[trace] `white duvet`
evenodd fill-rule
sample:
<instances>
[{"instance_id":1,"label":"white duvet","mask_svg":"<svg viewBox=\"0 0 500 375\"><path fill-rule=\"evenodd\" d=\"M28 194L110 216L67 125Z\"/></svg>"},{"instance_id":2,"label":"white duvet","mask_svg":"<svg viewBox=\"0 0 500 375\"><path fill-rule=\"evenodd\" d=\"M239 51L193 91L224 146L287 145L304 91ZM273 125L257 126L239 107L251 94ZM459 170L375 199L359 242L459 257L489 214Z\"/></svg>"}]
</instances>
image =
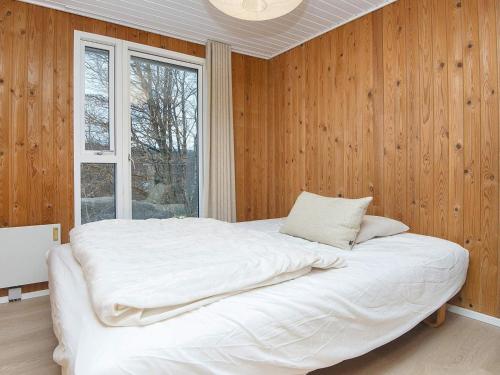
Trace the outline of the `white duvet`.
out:
<instances>
[{"instance_id":1,"label":"white duvet","mask_svg":"<svg viewBox=\"0 0 500 375\"><path fill-rule=\"evenodd\" d=\"M302 276L310 272L312 268L339 268L344 266L344 260L333 252L318 252L307 250L302 246L262 232L250 230L216 220L187 218L177 219L137 221L123 220L112 220L88 224L75 228L71 233L71 246L74 256L81 265L95 313L103 323L113 326L147 325L184 313L232 295L260 287L275 284Z\"/></svg>"}]
</instances>

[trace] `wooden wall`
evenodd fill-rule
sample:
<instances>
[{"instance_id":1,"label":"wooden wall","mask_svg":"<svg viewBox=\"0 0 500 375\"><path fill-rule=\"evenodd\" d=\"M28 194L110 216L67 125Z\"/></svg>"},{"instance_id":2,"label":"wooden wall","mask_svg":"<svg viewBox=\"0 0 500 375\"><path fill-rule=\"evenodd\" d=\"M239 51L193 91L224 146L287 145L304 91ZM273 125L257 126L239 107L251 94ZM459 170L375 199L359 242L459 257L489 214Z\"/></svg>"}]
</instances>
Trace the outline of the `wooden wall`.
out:
<instances>
[{"instance_id":1,"label":"wooden wall","mask_svg":"<svg viewBox=\"0 0 500 375\"><path fill-rule=\"evenodd\" d=\"M414 232L430 234L456 241L470 250L471 260L468 282L456 302L462 306L500 317L499 226L499 167L500 5L497 0L400 0L393 4L321 36L269 61L233 54L233 77L237 202L238 220L286 216L301 189L327 195L351 197L374 195L371 213L398 218L409 224ZM204 57L204 46L11 0L0 0L0 226L9 226L61 222L65 241L73 222L72 67L74 29L92 32Z\"/></svg>"},{"instance_id":2,"label":"wooden wall","mask_svg":"<svg viewBox=\"0 0 500 375\"><path fill-rule=\"evenodd\" d=\"M237 216L240 221L269 217L268 204L269 192L272 188L273 172L269 167L271 154L268 150L272 145L275 134L268 125L267 110L271 109L268 77L269 61L242 55L233 54L232 64L233 74L233 115L235 139L236 200L237 204Z\"/></svg>"},{"instance_id":3,"label":"wooden wall","mask_svg":"<svg viewBox=\"0 0 500 375\"><path fill-rule=\"evenodd\" d=\"M239 220L285 216L302 189L330 196L358 197L371 195L375 198L369 212L402 220L415 232L446 238L461 244L470 251L471 259L467 284L456 301L461 306L500 317L499 226L499 156L500 2L496 0L400 0L393 4L321 36L271 60L268 69L269 100L267 104L267 120L253 122L254 129L245 125L245 149L238 149L239 163L244 159L245 191L238 196ZM249 108L250 117L259 115Z\"/></svg>"},{"instance_id":4,"label":"wooden wall","mask_svg":"<svg viewBox=\"0 0 500 375\"><path fill-rule=\"evenodd\" d=\"M123 39L202 57L206 54L204 46L76 15L11 0L0 0L0 226L17 226L61 222L64 242L68 241L68 232L73 225L73 79L73 34L75 29ZM265 105L265 100L258 86L266 82L253 80L254 75L266 77L266 61L233 53L234 67L235 106L245 106L244 126L252 129L258 127L253 122L266 120L253 107L254 98ZM236 139L245 139L243 123L237 122ZM44 289L46 284L24 287L24 291ZM238 176L246 176L242 169L244 164L238 164ZM0 290L0 295L4 295L5 291Z\"/></svg>"}]
</instances>

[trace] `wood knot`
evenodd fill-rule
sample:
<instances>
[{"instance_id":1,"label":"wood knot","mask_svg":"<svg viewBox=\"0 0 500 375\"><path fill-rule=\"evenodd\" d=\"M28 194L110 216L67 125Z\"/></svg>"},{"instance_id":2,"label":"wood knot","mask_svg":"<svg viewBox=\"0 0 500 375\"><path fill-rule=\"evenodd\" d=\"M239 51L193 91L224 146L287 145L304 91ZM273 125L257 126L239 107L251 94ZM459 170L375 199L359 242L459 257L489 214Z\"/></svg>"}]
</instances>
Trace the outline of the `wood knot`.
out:
<instances>
[{"instance_id":1,"label":"wood knot","mask_svg":"<svg viewBox=\"0 0 500 375\"><path fill-rule=\"evenodd\" d=\"M473 45L472 43L468 43L467 48L470 49L474 46Z\"/></svg>"},{"instance_id":2,"label":"wood knot","mask_svg":"<svg viewBox=\"0 0 500 375\"><path fill-rule=\"evenodd\" d=\"M457 8L461 8L462 7L462 3L461 2L457 2L456 5Z\"/></svg>"},{"instance_id":3,"label":"wood knot","mask_svg":"<svg viewBox=\"0 0 500 375\"><path fill-rule=\"evenodd\" d=\"M463 64L462 62L457 62L457 65L455 65L459 68L462 68Z\"/></svg>"},{"instance_id":4,"label":"wood knot","mask_svg":"<svg viewBox=\"0 0 500 375\"><path fill-rule=\"evenodd\" d=\"M445 67L445 63L443 62L442 61L439 65L441 69Z\"/></svg>"},{"instance_id":5,"label":"wood knot","mask_svg":"<svg viewBox=\"0 0 500 375\"><path fill-rule=\"evenodd\" d=\"M462 146L460 143L457 143L455 146L456 149L459 150L463 147Z\"/></svg>"}]
</instances>

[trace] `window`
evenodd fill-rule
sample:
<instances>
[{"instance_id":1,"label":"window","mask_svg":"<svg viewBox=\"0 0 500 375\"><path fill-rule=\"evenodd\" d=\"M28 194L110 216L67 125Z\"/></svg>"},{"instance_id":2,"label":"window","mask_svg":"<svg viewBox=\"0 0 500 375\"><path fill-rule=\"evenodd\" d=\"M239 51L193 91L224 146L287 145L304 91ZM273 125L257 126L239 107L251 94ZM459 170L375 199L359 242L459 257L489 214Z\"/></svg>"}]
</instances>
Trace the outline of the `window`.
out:
<instances>
[{"instance_id":1,"label":"window","mask_svg":"<svg viewBox=\"0 0 500 375\"><path fill-rule=\"evenodd\" d=\"M175 215L198 216L199 179L198 162L198 73L196 69L184 67L157 60L153 60L143 54L130 56L130 104L132 179L132 218L137 219L170 217Z\"/></svg>"},{"instance_id":2,"label":"window","mask_svg":"<svg viewBox=\"0 0 500 375\"><path fill-rule=\"evenodd\" d=\"M75 31L75 189L75 224L113 218L167 218L175 216L198 216L202 184L200 180L201 173L200 152L203 118L203 59L106 37Z\"/></svg>"},{"instance_id":3,"label":"window","mask_svg":"<svg viewBox=\"0 0 500 375\"><path fill-rule=\"evenodd\" d=\"M81 223L84 224L90 222L99 220L116 218L116 209L115 164L109 163L81 163L81 214Z\"/></svg>"},{"instance_id":4,"label":"window","mask_svg":"<svg viewBox=\"0 0 500 375\"><path fill-rule=\"evenodd\" d=\"M112 88L114 79L110 74L110 65L113 65L112 50L85 46L84 59L84 114L85 136L85 150L104 150L108 151L112 150L111 140L113 137L111 133L113 116L111 116L114 90Z\"/></svg>"}]
</instances>

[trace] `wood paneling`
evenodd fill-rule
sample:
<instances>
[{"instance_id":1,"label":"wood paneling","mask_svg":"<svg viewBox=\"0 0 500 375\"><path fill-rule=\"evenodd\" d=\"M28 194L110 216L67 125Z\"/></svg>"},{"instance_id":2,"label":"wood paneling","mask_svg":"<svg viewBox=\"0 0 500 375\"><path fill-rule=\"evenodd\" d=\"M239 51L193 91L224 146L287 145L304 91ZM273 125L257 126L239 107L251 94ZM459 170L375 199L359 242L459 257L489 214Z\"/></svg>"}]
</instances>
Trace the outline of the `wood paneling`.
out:
<instances>
[{"instance_id":1,"label":"wood paneling","mask_svg":"<svg viewBox=\"0 0 500 375\"><path fill-rule=\"evenodd\" d=\"M251 160L258 161L262 151L245 142L245 169L264 170L276 177L268 186L266 207L261 206L262 186L249 185L244 196L239 196L238 218L242 220L286 216L301 189L332 196L355 197L373 195L374 199L370 212L399 219L409 224L413 232L437 236L457 242L469 250L471 262L467 284L456 300L457 305L500 317L499 226L499 111L500 3L495 0L400 0L395 3L323 35L275 58L270 61L268 84L271 96L267 122L253 124L268 128L268 157L261 166L246 163Z\"/></svg>"},{"instance_id":2,"label":"wood paneling","mask_svg":"<svg viewBox=\"0 0 500 375\"><path fill-rule=\"evenodd\" d=\"M232 59L233 81L233 114L235 141L236 198L237 202L237 217L250 220L268 217L268 186L274 185L275 179L269 173L268 163L274 156L268 156L268 149L272 155L273 150L267 145L275 134L267 127L268 119L269 98L268 91L268 61L238 54L233 54Z\"/></svg>"},{"instance_id":3,"label":"wood paneling","mask_svg":"<svg viewBox=\"0 0 500 375\"><path fill-rule=\"evenodd\" d=\"M286 216L300 190L305 189L327 195L352 197L374 195L370 212L400 219L408 223L414 232L433 235L457 241L470 251L471 261L467 284L456 300L457 304L492 315L500 316L499 198L499 160L500 4L495 0L401 0L332 31L268 61L233 53L233 78L237 205L238 220ZM113 24L9 0L0 2L0 165L0 225L7 226L61 222L64 241L73 222L72 67L73 30L93 32L200 56L205 55L203 46Z\"/></svg>"}]
</instances>

